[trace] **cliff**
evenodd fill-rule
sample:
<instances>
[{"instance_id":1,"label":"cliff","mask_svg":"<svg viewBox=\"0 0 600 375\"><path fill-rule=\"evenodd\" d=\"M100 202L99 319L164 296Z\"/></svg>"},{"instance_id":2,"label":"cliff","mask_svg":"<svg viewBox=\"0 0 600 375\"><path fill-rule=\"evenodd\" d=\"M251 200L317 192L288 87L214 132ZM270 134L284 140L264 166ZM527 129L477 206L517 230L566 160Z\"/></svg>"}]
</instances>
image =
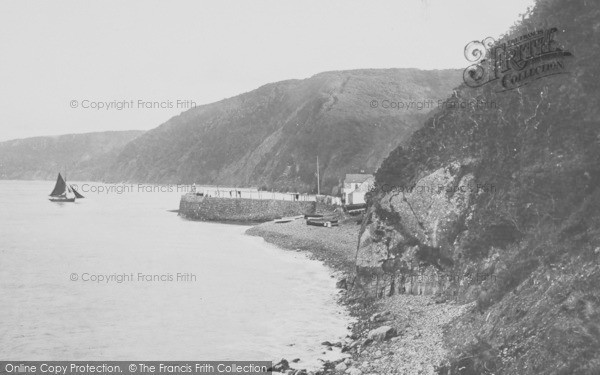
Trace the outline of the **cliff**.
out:
<instances>
[{"instance_id":1,"label":"cliff","mask_svg":"<svg viewBox=\"0 0 600 375\"><path fill-rule=\"evenodd\" d=\"M378 275L386 280L375 293L379 296L396 293L435 294L439 300L476 301L474 310L452 323L447 333L447 342L453 351L453 360L438 371L443 374L585 374L600 373L600 161L600 67L597 63L600 49L600 7L597 2L549 0L540 2L495 45L522 40L552 28L553 47L573 54L561 54L566 73L531 79L524 85L507 89L498 81L472 88L464 84L456 88L453 99L458 105L434 111L421 129L415 132L407 143L393 150L376 173L377 187L371 193L369 215L364 221L358 255L358 279L369 285L369 275ZM476 103L494 103L482 106Z\"/></svg>"},{"instance_id":2,"label":"cliff","mask_svg":"<svg viewBox=\"0 0 600 375\"><path fill-rule=\"evenodd\" d=\"M126 181L168 183L193 183L236 186L252 186L285 191L316 192L316 160L319 156L321 176L321 192L336 195L344 175L361 171L374 172L388 153L422 125L425 114L450 95L452 87L460 82L461 70L422 71L415 69L373 69L322 73L303 80L292 80L268 84L245 94L188 110L131 142L122 151L104 177L110 181ZM427 102L427 107L413 103L412 108L397 108L402 101Z\"/></svg>"},{"instance_id":3,"label":"cliff","mask_svg":"<svg viewBox=\"0 0 600 375\"><path fill-rule=\"evenodd\" d=\"M38 180L55 179L59 171L66 172L70 180L102 180L107 168L115 161L117 156L125 145L143 133L143 131L117 131L37 137L0 142L0 179L9 179Z\"/></svg>"}]
</instances>

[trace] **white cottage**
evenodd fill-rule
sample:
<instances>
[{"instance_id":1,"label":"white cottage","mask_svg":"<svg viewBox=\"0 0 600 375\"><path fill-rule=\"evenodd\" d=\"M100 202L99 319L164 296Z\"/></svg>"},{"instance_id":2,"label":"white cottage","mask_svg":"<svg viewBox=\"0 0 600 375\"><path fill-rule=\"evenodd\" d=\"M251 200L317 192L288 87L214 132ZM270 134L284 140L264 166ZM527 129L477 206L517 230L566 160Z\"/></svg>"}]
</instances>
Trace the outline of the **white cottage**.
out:
<instances>
[{"instance_id":1,"label":"white cottage","mask_svg":"<svg viewBox=\"0 0 600 375\"><path fill-rule=\"evenodd\" d=\"M345 204L361 204L365 203L365 195L374 185L375 179L373 175L369 174L346 174L343 185L342 192Z\"/></svg>"}]
</instances>

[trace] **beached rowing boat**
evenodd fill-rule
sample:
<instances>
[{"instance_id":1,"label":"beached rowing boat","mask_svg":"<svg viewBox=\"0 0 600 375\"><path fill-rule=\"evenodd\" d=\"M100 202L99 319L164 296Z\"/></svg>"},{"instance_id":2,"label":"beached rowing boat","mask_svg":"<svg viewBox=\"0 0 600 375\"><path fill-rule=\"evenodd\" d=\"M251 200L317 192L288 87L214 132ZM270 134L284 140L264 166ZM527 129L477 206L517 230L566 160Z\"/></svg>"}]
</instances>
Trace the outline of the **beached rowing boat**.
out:
<instances>
[{"instance_id":1,"label":"beached rowing boat","mask_svg":"<svg viewBox=\"0 0 600 375\"><path fill-rule=\"evenodd\" d=\"M325 215L319 214L305 214L304 217L306 219L319 219L323 217Z\"/></svg>"},{"instance_id":2,"label":"beached rowing boat","mask_svg":"<svg viewBox=\"0 0 600 375\"><path fill-rule=\"evenodd\" d=\"M323 227L329 227L338 226L338 220L333 220L313 219L307 219L306 223L307 225Z\"/></svg>"},{"instance_id":3,"label":"beached rowing boat","mask_svg":"<svg viewBox=\"0 0 600 375\"><path fill-rule=\"evenodd\" d=\"M279 219L275 219L274 222L275 223L285 223L290 222L295 220L304 218L304 215L296 215L298 216L284 217Z\"/></svg>"}]
</instances>

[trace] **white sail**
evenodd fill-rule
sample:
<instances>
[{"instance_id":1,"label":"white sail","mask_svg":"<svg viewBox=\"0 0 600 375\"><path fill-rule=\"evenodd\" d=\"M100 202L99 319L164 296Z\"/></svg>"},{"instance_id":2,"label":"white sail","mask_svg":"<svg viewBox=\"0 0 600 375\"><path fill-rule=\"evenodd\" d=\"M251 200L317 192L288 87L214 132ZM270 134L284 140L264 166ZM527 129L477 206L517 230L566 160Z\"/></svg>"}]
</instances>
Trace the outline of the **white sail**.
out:
<instances>
[{"instance_id":1,"label":"white sail","mask_svg":"<svg viewBox=\"0 0 600 375\"><path fill-rule=\"evenodd\" d=\"M64 195L65 197L70 199L71 198L75 198L75 195L71 187L68 183L67 184L65 179L65 185L66 189Z\"/></svg>"}]
</instances>

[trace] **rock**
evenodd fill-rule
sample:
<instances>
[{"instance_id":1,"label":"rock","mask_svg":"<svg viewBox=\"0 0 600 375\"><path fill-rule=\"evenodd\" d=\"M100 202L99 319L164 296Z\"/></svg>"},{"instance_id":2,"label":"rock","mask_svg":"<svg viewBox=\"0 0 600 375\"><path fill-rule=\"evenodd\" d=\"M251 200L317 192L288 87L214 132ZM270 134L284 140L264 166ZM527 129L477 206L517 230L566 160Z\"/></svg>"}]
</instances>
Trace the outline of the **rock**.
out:
<instances>
[{"instance_id":1,"label":"rock","mask_svg":"<svg viewBox=\"0 0 600 375\"><path fill-rule=\"evenodd\" d=\"M369 338L368 338L364 340L362 344L362 346L366 346L370 345L373 341L373 339Z\"/></svg>"},{"instance_id":2,"label":"rock","mask_svg":"<svg viewBox=\"0 0 600 375\"><path fill-rule=\"evenodd\" d=\"M345 371L347 368L346 364L342 362L340 363L335 366L335 370L338 371Z\"/></svg>"},{"instance_id":3,"label":"rock","mask_svg":"<svg viewBox=\"0 0 600 375\"><path fill-rule=\"evenodd\" d=\"M273 366L272 369L275 372L283 372L290 369L288 361L284 359L282 359L282 360Z\"/></svg>"},{"instance_id":4,"label":"rock","mask_svg":"<svg viewBox=\"0 0 600 375\"><path fill-rule=\"evenodd\" d=\"M352 363L353 362L351 358L346 358L344 362L347 366L350 366Z\"/></svg>"},{"instance_id":5,"label":"rock","mask_svg":"<svg viewBox=\"0 0 600 375\"><path fill-rule=\"evenodd\" d=\"M342 343L341 342L337 342L332 345L333 346L341 348L342 347Z\"/></svg>"},{"instance_id":6,"label":"rock","mask_svg":"<svg viewBox=\"0 0 600 375\"><path fill-rule=\"evenodd\" d=\"M336 364L329 361L325 361L323 365L323 369L325 372L334 368Z\"/></svg>"},{"instance_id":7,"label":"rock","mask_svg":"<svg viewBox=\"0 0 600 375\"><path fill-rule=\"evenodd\" d=\"M300 361L300 358L295 358L297 359L293 359L292 362L296 363Z\"/></svg>"},{"instance_id":8,"label":"rock","mask_svg":"<svg viewBox=\"0 0 600 375\"><path fill-rule=\"evenodd\" d=\"M352 367L346 370L346 372L347 374L352 375L361 375L362 373L362 371L355 367Z\"/></svg>"},{"instance_id":9,"label":"rock","mask_svg":"<svg viewBox=\"0 0 600 375\"><path fill-rule=\"evenodd\" d=\"M375 358L381 358L383 354L382 354L381 350L377 350L374 354Z\"/></svg>"},{"instance_id":10,"label":"rock","mask_svg":"<svg viewBox=\"0 0 600 375\"><path fill-rule=\"evenodd\" d=\"M342 349L342 353L347 352L355 348L359 345L359 343L358 341L354 341L347 345L343 346Z\"/></svg>"},{"instance_id":11,"label":"rock","mask_svg":"<svg viewBox=\"0 0 600 375\"><path fill-rule=\"evenodd\" d=\"M332 346L332 345L329 341L325 341L321 343L321 345L328 346Z\"/></svg>"},{"instance_id":12,"label":"rock","mask_svg":"<svg viewBox=\"0 0 600 375\"><path fill-rule=\"evenodd\" d=\"M382 326L378 328L370 331L368 335L368 338L374 341L383 341L391 338L397 336L397 332L396 332L395 328L388 326Z\"/></svg>"},{"instance_id":13,"label":"rock","mask_svg":"<svg viewBox=\"0 0 600 375\"><path fill-rule=\"evenodd\" d=\"M381 322L385 321L389 319L391 314L389 311L385 311L383 312L379 312L372 315L369 320L372 322Z\"/></svg>"},{"instance_id":14,"label":"rock","mask_svg":"<svg viewBox=\"0 0 600 375\"><path fill-rule=\"evenodd\" d=\"M417 238L424 233L428 233L429 237L435 239L436 244L454 244L456 233L455 229L464 221L472 207L472 203L475 195L472 190L467 188L459 192L457 188L452 194L441 192L428 194L424 194L420 191L408 192L401 194L394 190L382 192L378 209L394 213L402 218L402 228ZM437 170L413 182L416 186L423 187L427 186L462 187L473 186L475 177L473 173L465 173L470 165L475 165L474 160L468 160L458 161ZM357 255L357 267L373 267L378 266L381 255L385 253L384 241L373 241L368 245L360 247ZM376 215L368 230L376 237L376 233L380 226L385 227L385 220ZM439 264L449 262L446 258L442 259L433 251L428 259ZM386 238L402 241L401 234L394 232ZM428 288L419 281L417 287ZM410 250L404 254L411 257Z\"/></svg>"},{"instance_id":15,"label":"rock","mask_svg":"<svg viewBox=\"0 0 600 375\"><path fill-rule=\"evenodd\" d=\"M336 283L336 287L340 289L347 289L347 282L346 278L340 280Z\"/></svg>"}]
</instances>

